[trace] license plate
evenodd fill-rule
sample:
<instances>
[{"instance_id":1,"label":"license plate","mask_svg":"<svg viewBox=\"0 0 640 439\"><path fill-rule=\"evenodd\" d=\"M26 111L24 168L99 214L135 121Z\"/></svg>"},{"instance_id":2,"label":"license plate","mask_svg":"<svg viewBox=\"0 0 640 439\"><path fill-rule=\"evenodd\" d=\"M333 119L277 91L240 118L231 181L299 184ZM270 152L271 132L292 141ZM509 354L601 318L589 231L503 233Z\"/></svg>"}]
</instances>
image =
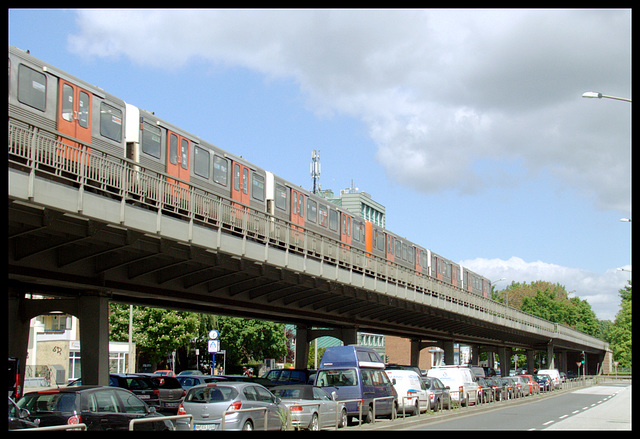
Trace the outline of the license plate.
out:
<instances>
[{"instance_id":1,"label":"license plate","mask_svg":"<svg viewBox=\"0 0 640 439\"><path fill-rule=\"evenodd\" d=\"M150 395L139 395L137 396L141 399L150 399Z\"/></svg>"},{"instance_id":2,"label":"license plate","mask_svg":"<svg viewBox=\"0 0 640 439\"><path fill-rule=\"evenodd\" d=\"M163 403L163 407L174 408L179 406L179 403L175 402L168 402Z\"/></svg>"},{"instance_id":3,"label":"license plate","mask_svg":"<svg viewBox=\"0 0 640 439\"><path fill-rule=\"evenodd\" d=\"M194 430L214 430L216 429L216 425L214 424L195 424L194 426Z\"/></svg>"}]
</instances>

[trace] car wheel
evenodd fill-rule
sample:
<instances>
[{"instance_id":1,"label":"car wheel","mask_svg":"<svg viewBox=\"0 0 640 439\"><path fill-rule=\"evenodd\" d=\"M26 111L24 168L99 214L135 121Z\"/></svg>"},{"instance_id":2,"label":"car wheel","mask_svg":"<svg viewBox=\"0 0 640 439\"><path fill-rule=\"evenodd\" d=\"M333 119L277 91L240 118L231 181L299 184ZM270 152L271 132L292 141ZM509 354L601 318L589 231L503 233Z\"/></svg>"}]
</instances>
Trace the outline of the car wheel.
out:
<instances>
[{"instance_id":1,"label":"car wheel","mask_svg":"<svg viewBox=\"0 0 640 439\"><path fill-rule=\"evenodd\" d=\"M342 428L346 426L348 422L348 417L346 409L343 409L341 414L340 421L339 420L338 428Z\"/></svg>"},{"instance_id":2,"label":"car wheel","mask_svg":"<svg viewBox=\"0 0 640 439\"><path fill-rule=\"evenodd\" d=\"M253 426L250 420L246 420L242 428L243 431L249 431L253 430Z\"/></svg>"},{"instance_id":3,"label":"car wheel","mask_svg":"<svg viewBox=\"0 0 640 439\"><path fill-rule=\"evenodd\" d=\"M371 423L373 420L373 415L371 406L370 405L367 409L367 411L364 415L364 423Z\"/></svg>"},{"instance_id":4,"label":"car wheel","mask_svg":"<svg viewBox=\"0 0 640 439\"><path fill-rule=\"evenodd\" d=\"M318 415L315 413L314 413L311 420L310 425L309 423L308 429L312 431L318 431L320 430L319 426Z\"/></svg>"}]
</instances>

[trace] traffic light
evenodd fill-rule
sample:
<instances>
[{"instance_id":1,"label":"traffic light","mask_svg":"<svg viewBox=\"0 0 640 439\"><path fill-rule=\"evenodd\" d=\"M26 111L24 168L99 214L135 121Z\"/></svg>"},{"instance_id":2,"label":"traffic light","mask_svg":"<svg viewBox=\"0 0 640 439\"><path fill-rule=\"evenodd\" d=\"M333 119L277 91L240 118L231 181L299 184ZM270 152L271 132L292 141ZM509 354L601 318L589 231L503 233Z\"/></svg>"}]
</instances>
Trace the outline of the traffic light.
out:
<instances>
[{"instance_id":1,"label":"traffic light","mask_svg":"<svg viewBox=\"0 0 640 439\"><path fill-rule=\"evenodd\" d=\"M581 364L584 364L585 362L585 354L583 350L581 353Z\"/></svg>"}]
</instances>

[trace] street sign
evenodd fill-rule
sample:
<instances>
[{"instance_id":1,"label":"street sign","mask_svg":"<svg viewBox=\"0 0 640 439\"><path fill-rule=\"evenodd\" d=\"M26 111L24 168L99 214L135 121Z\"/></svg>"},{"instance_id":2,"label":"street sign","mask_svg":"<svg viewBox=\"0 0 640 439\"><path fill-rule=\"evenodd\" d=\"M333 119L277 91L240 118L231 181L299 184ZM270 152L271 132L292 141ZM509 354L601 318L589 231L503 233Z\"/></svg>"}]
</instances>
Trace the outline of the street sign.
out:
<instances>
[{"instance_id":1,"label":"street sign","mask_svg":"<svg viewBox=\"0 0 640 439\"><path fill-rule=\"evenodd\" d=\"M208 343L208 352L211 353L215 353L219 351L220 349L220 341L218 340L209 340Z\"/></svg>"}]
</instances>

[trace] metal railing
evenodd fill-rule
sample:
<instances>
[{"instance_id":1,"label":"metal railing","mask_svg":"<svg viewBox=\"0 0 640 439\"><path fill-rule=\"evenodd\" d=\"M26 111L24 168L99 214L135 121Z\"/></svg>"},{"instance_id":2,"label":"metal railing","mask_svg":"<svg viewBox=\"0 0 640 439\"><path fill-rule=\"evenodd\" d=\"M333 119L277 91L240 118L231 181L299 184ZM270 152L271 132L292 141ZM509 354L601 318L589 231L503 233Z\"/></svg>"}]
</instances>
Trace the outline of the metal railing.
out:
<instances>
[{"instance_id":1,"label":"metal railing","mask_svg":"<svg viewBox=\"0 0 640 439\"><path fill-rule=\"evenodd\" d=\"M82 212L84 191L93 191L120 200L120 223L124 222L124 205L130 202L156 212L158 233L162 215L169 213L191 223L231 232L268 246L282 248L288 253L295 253L351 272L351 282L365 288L367 277L383 281L387 288L402 288L407 290L407 299L429 306L554 338L577 339L590 346L606 349L606 342L567 327L559 325L445 283L405 267L389 264L386 260L350 246L343 246L340 241L306 230L227 198L210 193L206 188L144 167L123 157L116 157L93 148L87 153L87 148L71 146L59 140L67 137L58 132L50 133L10 119L8 134L8 161L10 166L28 174L28 187L24 189L26 199L34 196L34 177L45 175L54 181L73 185L78 188L77 210Z\"/></svg>"}]
</instances>

